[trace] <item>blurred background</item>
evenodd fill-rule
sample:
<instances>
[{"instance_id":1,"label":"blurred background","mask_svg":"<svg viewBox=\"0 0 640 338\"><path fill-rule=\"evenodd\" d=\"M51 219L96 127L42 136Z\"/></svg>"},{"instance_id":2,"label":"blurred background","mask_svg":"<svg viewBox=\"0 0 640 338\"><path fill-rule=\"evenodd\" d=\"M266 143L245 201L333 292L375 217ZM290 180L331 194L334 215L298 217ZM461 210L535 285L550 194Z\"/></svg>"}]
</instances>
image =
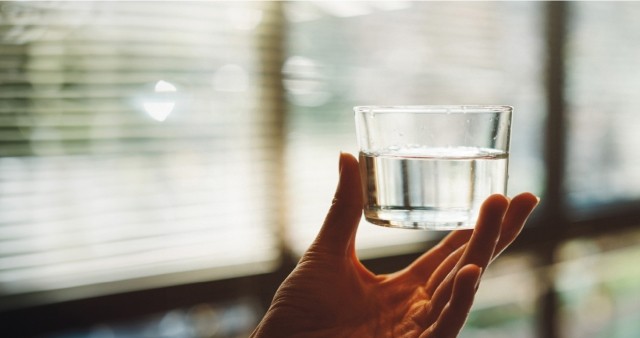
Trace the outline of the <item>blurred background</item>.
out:
<instances>
[{"instance_id":1,"label":"blurred background","mask_svg":"<svg viewBox=\"0 0 640 338\"><path fill-rule=\"evenodd\" d=\"M0 2L0 331L6 337L87 338L154 337L247 337L263 314L273 294L317 232L332 199L336 184L339 151L357 152L352 106L406 104L505 104L515 106L511 148L509 195L531 190L543 200L517 242L487 272L462 337L640 337L640 139L640 2L411 2L407 1L203 2ZM357 252L371 270L382 273L399 270L434 244L444 233L386 229L363 222L358 233Z\"/></svg>"}]
</instances>

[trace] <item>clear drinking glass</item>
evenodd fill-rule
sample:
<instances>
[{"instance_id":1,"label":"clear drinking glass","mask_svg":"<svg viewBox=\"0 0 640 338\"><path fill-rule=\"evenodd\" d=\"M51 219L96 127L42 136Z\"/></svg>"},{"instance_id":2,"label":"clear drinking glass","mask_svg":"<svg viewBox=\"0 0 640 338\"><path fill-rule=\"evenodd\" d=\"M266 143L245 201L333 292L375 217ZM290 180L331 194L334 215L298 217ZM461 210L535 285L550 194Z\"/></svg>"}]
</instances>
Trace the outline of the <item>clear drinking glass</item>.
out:
<instances>
[{"instance_id":1,"label":"clear drinking glass","mask_svg":"<svg viewBox=\"0 0 640 338\"><path fill-rule=\"evenodd\" d=\"M496 193L505 194L507 185L509 145L512 107L508 106L359 106L354 108L360 154L359 159L365 197L364 215L368 222L383 226L402 228L440 230L467 229L475 226L480 206L489 195Z\"/></svg>"}]
</instances>

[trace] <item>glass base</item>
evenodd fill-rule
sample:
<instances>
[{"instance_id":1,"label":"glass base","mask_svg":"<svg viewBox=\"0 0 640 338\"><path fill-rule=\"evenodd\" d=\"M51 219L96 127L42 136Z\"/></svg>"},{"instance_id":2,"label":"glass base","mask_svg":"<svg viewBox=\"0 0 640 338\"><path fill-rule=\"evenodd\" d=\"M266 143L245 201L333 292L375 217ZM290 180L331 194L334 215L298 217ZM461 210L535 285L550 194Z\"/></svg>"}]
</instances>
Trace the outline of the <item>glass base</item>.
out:
<instances>
[{"instance_id":1,"label":"glass base","mask_svg":"<svg viewBox=\"0 0 640 338\"><path fill-rule=\"evenodd\" d=\"M449 231L452 230L473 229L475 227L477 219L477 213L468 210L434 209L412 209L408 210L404 209L365 209L364 215L367 221L376 225L394 228Z\"/></svg>"}]
</instances>

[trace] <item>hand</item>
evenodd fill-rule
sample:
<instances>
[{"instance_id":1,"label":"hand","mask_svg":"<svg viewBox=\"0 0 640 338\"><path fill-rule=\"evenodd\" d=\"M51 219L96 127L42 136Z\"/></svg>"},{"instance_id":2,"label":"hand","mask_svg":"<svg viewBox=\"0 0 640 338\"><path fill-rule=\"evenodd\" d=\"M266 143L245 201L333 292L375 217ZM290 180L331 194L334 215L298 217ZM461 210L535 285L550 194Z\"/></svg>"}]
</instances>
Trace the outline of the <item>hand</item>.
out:
<instances>
[{"instance_id":1,"label":"hand","mask_svg":"<svg viewBox=\"0 0 640 338\"><path fill-rule=\"evenodd\" d=\"M364 267L356 256L354 240L362 212L363 200L360 175L357 160L349 154L340 154L340 179L333 203L318 236L277 291L269 309L252 335L256 338L321 337L435 337L439 338L456 337L463 326L472 304L482 272L494 258L504 250L519 234L527 218L538 203L538 198L529 193L521 194L510 200L501 195L492 195L483 204L475 230L452 231L436 246L424 254L403 270L387 275L375 275Z\"/></svg>"}]
</instances>

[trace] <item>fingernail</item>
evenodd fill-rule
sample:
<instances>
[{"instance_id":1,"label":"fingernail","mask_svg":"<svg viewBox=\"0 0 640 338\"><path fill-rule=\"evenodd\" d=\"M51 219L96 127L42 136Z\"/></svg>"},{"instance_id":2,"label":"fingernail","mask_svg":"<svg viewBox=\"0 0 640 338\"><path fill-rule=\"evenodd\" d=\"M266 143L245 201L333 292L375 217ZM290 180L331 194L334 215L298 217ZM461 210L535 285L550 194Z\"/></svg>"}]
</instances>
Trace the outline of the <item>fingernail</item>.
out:
<instances>
[{"instance_id":1,"label":"fingernail","mask_svg":"<svg viewBox=\"0 0 640 338\"><path fill-rule=\"evenodd\" d=\"M343 154L345 154L341 151L340 150L339 159L339 173L343 172L342 171L343 165Z\"/></svg>"}]
</instances>

